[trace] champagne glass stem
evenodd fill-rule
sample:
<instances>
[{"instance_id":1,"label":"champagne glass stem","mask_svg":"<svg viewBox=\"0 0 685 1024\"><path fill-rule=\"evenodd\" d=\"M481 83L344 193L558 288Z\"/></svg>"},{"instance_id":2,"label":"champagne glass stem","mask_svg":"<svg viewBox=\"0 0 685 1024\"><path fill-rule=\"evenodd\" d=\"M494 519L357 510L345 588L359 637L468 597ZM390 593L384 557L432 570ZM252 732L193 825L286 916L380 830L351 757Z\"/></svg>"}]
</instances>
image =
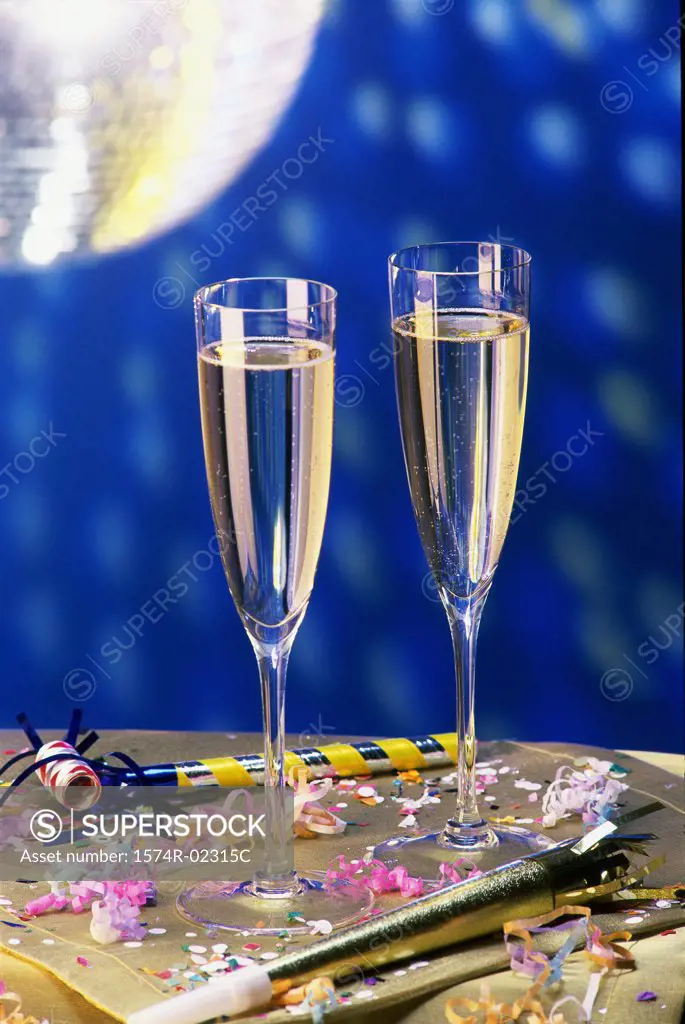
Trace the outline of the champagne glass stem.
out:
<instances>
[{"instance_id":1,"label":"champagne glass stem","mask_svg":"<svg viewBox=\"0 0 685 1024\"><path fill-rule=\"evenodd\" d=\"M287 668L294 632L286 640L271 645L255 644L261 685L264 733L264 782L266 802L266 831L264 871L255 873L252 888L256 894L267 897L292 895L301 890L295 872L288 868L288 853L292 832L293 823L286 811L284 765L285 749L285 693Z\"/></svg>"},{"instance_id":2,"label":"champagne glass stem","mask_svg":"<svg viewBox=\"0 0 685 1024\"><path fill-rule=\"evenodd\" d=\"M488 592L487 588L478 595L468 599L451 601L446 607L453 643L457 689L457 806L454 816L447 822L441 840L448 845L468 845L480 840L488 827L478 811L475 788L476 743L474 718L475 666L477 640L481 616Z\"/></svg>"}]
</instances>

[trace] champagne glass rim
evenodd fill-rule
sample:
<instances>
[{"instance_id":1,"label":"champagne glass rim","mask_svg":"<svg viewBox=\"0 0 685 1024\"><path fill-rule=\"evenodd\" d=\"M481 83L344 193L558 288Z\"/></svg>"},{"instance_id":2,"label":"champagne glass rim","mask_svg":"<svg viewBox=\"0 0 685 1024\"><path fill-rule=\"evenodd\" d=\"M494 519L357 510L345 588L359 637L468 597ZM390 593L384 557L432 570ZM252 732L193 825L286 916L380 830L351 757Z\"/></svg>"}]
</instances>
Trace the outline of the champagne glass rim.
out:
<instances>
[{"instance_id":1,"label":"champagne glass rim","mask_svg":"<svg viewBox=\"0 0 685 1024\"><path fill-rule=\"evenodd\" d=\"M509 271L529 266L532 261L532 256L520 246L490 241L463 240L465 241L443 241L428 243L421 243L404 247L391 254L388 259L388 265L393 269L435 277L457 277L478 275L483 272L481 268L470 270L433 271L426 268L413 267L403 265L399 260L404 254L429 249L483 246L505 252L517 254L516 261L506 267L502 267L500 271Z\"/></svg>"},{"instance_id":2,"label":"champagne glass rim","mask_svg":"<svg viewBox=\"0 0 685 1024\"><path fill-rule=\"evenodd\" d=\"M217 281L199 288L194 295L194 301L196 305L206 307L213 307L217 309L232 309L248 313L288 313L303 309L312 309L336 301L338 294L334 288L326 283L306 278L275 276L249 276L247 277L234 277ZM319 286L326 296L316 301L304 303L303 305L279 307L273 306L249 307L212 301L207 297L214 289L218 289L231 284L239 284L259 281L277 283L295 282Z\"/></svg>"}]
</instances>

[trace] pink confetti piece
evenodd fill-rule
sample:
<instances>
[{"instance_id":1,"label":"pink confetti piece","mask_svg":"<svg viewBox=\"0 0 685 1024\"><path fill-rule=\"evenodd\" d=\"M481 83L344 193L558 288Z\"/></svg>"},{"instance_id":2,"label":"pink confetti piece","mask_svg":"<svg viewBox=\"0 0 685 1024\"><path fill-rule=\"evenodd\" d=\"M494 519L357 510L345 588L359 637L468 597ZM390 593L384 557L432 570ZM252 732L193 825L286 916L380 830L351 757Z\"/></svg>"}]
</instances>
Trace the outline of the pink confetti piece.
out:
<instances>
[{"instance_id":1,"label":"pink confetti piece","mask_svg":"<svg viewBox=\"0 0 685 1024\"><path fill-rule=\"evenodd\" d=\"M83 956L77 956L76 961L79 965L85 968L92 968L93 965Z\"/></svg>"}]
</instances>

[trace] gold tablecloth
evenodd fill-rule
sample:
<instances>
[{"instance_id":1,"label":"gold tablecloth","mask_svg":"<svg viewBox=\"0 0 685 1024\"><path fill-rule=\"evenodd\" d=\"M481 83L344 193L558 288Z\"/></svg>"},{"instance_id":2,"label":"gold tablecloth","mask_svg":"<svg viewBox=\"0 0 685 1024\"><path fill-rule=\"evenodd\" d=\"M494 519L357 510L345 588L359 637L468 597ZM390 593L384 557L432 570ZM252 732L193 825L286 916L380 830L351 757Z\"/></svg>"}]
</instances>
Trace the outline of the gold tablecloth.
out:
<instances>
[{"instance_id":1,"label":"gold tablecloth","mask_svg":"<svg viewBox=\"0 0 685 1024\"><path fill-rule=\"evenodd\" d=\"M0 934L0 978L23 998L23 1011L54 1024L108 1024L153 999L156 982L140 972L141 965L158 971L183 958L180 949L189 926L162 902L154 915L168 931L162 940L148 936L140 949L92 946L85 916L60 915L59 934L64 943L61 958L54 946L46 952L41 937L55 928L55 916L38 919L37 928L17 946L7 946L9 929ZM498 1001L510 1002L526 990L526 980L512 974L500 935L431 958L429 965L397 977L391 968L384 983L374 987L370 1000L350 1003L336 1011L335 1018L354 1024L443 1024L446 999L461 996L476 998L485 979ZM636 1002L636 994L646 989L656 992L659 1024L675 1024L682 1019L685 987L682 968L685 944L685 914L677 909L654 914L634 930L636 941L632 944L638 970L618 973L603 983L595 1008L607 1011L595 1019L610 1024L654 1021L656 1004ZM666 771L682 776L683 757L637 753L620 761L632 770L627 779L636 806L650 796L667 802L668 819L650 821L649 826L658 832L670 859L653 884L685 880L682 844L682 825L685 808L683 785ZM144 763L259 750L259 736L245 734L229 738L222 734L130 733L106 733L95 750L123 749ZM397 810L389 801L364 813L355 807L354 819L368 821L368 827L348 831L344 837L326 837L296 843L296 861L302 869L322 867L339 853L358 857L366 847L397 828ZM541 781L552 778L558 765L571 762L582 753L606 757L607 751L564 744L482 744L478 755L485 761L502 755L508 764L519 766L524 777ZM562 993L583 996L588 980L587 967L579 953L566 960ZM71 983L80 986L93 1002L115 1011L117 1017L97 1009L47 970L55 969ZM445 817L446 797L441 805L422 813L422 824L438 823ZM14 731L0 733L0 749L23 746L23 737ZM621 919L616 915L598 920L605 931L621 926ZM558 838L575 833L578 827L565 822L554 833ZM0 889L19 902L18 887L0 883ZM268 1015L269 1024L293 1019L281 1011ZM91 971L75 962L79 952L96 965ZM390 791L390 777L378 781L379 792ZM507 799L503 789L497 796L504 813ZM663 936L658 932L677 926L676 935ZM512 791L508 799L521 798L520 791ZM37 967L31 959L43 960L43 967Z\"/></svg>"}]
</instances>

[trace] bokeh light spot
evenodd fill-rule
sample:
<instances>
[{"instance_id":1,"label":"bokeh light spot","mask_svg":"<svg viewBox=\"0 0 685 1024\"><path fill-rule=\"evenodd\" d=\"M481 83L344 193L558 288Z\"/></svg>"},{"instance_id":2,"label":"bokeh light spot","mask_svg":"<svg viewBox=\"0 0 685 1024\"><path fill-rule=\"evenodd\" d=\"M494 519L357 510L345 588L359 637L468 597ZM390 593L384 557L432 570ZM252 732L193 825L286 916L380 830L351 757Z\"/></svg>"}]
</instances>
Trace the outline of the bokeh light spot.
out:
<instances>
[{"instance_id":1,"label":"bokeh light spot","mask_svg":"<svg viewBox=\"0 0 685 1024\"><path fill-rule=\"evenodd\" d=\"M624 370L616 370L605 374L600 380L599 389L600 401L608 420L623 434L631 440L646 444L652 444L658 441L661 431L658 410L651 394L643 382L632 374Z\"/></svg>"},{"instance_id":2,"label":"bokeh light spot","mask_svg":"<svg viewBox=\"0 0 685 1024\"><path fill-rule=\"evenodd\" d=\"M440 99L424 97L413 100L408 104L406 119L406 128L409 139L422 153L431 158L444 156L452 144L454 135L450 111Z\"/></svg>"},{"instance_id":3,"label":"bokeh light spot","mask_svg":"<svg viewBox=\"0 0 685 1024\"><path fill-rule=\"evenodd\" d=\"M557 167L575 167L581 160L584 149L584 136L581 125L576 115L569 108L556 105L543 105L534 110L529 123L530 138L540 155L549 163Z\"/></svg>"},{"instance_id":4,"label":"bokeh light spot","mask_svg":"<svg viewBox=\"0 0 685 1024\"><path fill-rule=\"evenodd\" d=\"M589 11L571 3L570 0L541 0L525 0L525 6L530 17L561 52L573 57L583 57L590 53L594 43L589 22Z\"/></svg>"},{"instance_id":5,"label":"bokeh light spot","mask_svg":"<svg viewBox=\"0 0 685 1024\"><path fill-rule=\"evenodd\" d=\"M551 532L551 544L555 560L565 575L579 587L590 590L598 590L607 575L607 567L603 555L601 543L588 526L580 519L567 517L553 521Z\"/></svg>"},{"instance_id":6,"label":"bokeh light spot","mask_svg":"<svg viewBox=\"0 0 685 1024\"><path fill-rule=\"evenodd\" d=\"M471 7L471 21L475 31L484 39L489 42L502 43L512 41L512 6L504 0L473 0Z\"/></svg>"},{"instance_id":7,"label":"bokeh light spot","mask_svg":"<svg viewBox=\"0 0 685 1024\"><path fill-rule=\"evenodd\" d=\"M595 0L596 5L599 15L612 30L620 34L632 34L639 30L644 19L644 6L642 0Z\"/></svg>"},{"instance_id":8,"label":"bokeh light spot","mask_svg":"<svg viewBox=\"0 0 685 1024\"><path fill-rule=\"evenodd\" d=\"M627 179L634 189L650 201L661 204L668 204L676 202L680 193L679 162L675 152L667 143L660 139L642 137L631 140L624 150L620 161Z\"/></svg>"},{"instance_id":9,"label":"bokeh light spot","mask_svg":"<svg viewBox=\"0 0 685 1024\"><path fill-rule=\"evenodd\" d=\"M613 267L591 269L588 275L587 282L588 297L592 309L599 321L610 329L630 338L638 338L644 335L646 300L637 282Z\"/></svg>"},{"instance_id":10,"label":"bokeh light spot","mask_svg":"<svg viewBox=\"0 0 685 1024\"><path fill-rule=\"evenodd\" d=\"M282 237L293 251L303 254L314 252L318 249L319 233L319 218L313 204L305 200L299 199L293 199L282 204L280 212L280 229Z\"/></svg>"},{"instance_id":11,"label":"bokeh light spot","mask_svg":"<svg viewBox=\"0 0 685 1024\"><path fill-rule=\"evenodd\" d=\"M381 84L370 82L359 84L352 97L352 113L357 123L368 136L375 138L384 138L389 135L391 124L391 101L387 91Z\"/></svg>"}]
</instances>

